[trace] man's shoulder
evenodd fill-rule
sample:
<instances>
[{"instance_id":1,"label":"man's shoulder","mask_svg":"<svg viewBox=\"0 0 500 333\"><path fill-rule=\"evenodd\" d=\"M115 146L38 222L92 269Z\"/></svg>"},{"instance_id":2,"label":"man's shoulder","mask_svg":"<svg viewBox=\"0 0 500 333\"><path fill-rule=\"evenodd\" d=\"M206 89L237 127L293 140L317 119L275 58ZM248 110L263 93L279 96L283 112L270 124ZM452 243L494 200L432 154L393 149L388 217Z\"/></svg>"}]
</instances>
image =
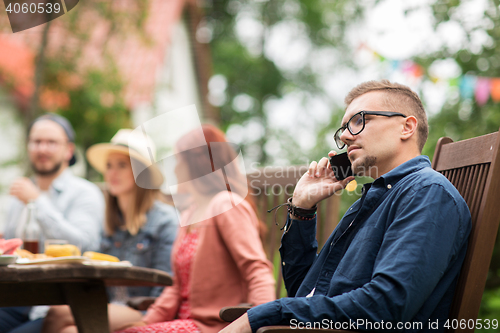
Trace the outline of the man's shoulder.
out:
<instances>
[{"instance_id":1,"label":"man's shoulder","mask_svg":"<svg viewBox=\"0 0 500 333\"><path fill-rule=\"evenodd\" d=\"M437 185L447 189L451 189L458 194L458 192L451 182L443 175L430 167L425 167L409 175L414 178L412 184L415 188L419 188L426 187L430 185Z\"/></svg>"},{"instance_id":2,"label":"man's shoulder","mask_svg":"<svg viewBox=\"0 0 500 333\"><path fill-rule=\"evenodd\" d=\"M440 191L446 192L457 203L461 205L466 205L465 201L452 183L443 175L430 167L425 167L408 175L403 188L407 189L412 196L415 192L428 191L436 194Z\"/></svg>"},{"instance_id":3,"label":"man's shoulder","mask_svg":"<svg viewBox=\"0 0 500 333\"><path fill-rule=\"evenodd\" d=\"M95 184L81 177L76 176L70 173L68 173L65 177L64 179L65 185L69 185L68 187L72 189L78 189L78 191L83 191L97 193L102 194L102 192L99 187Z\"/></svg>"},{"instance_id":4,"label":"man's shoulder","mask_svg":"<svg viewBox=\"0 0 500 333\"><path fill-rule=\"evenodd\" d=\"M431 163L428 157L424 155L420 155L405 162L381 177L383 181L382 185L391 188L396 185L394 189L400 193L405 192L432 188L437 189L441 188L452 193L455 196L461 196L450 181L440 173L431 168Z\"/></svg>"}]
</instances>

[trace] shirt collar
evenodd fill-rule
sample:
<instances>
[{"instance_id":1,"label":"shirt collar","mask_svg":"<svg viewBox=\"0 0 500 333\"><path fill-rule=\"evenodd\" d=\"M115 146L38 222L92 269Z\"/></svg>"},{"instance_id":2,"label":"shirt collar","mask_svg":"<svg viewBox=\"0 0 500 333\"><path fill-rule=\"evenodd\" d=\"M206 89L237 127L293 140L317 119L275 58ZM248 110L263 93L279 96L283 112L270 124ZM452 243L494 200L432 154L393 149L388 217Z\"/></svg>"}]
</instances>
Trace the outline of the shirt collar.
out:
<instances>
[{"instance_id":1,"label":"shirt collar","mask_svg":"<svg viewBox=\"0 0 500 333\"><path fill-rule=\"evenodd\" d=\"M373 183L375 185L383 186L390 189L393 186L400 180L404 177L409 174L417 171L426 167L431 167L431 163L429 157L424 155L420 155L413 158L400 165L383 175L376 179Z\"/></svg>"},{"instance_id":2,"label":"shirt collar","mask_svg":"<svg viewBox=\"0 0 500 333\"><path fill-rule=\"evenodd\" d=\"M62 192L64 189L68 181L72 176L72 174L68 167L66 170L65 170L52 182L51 187L57 192Z\"/></svg>"}]
</instances>

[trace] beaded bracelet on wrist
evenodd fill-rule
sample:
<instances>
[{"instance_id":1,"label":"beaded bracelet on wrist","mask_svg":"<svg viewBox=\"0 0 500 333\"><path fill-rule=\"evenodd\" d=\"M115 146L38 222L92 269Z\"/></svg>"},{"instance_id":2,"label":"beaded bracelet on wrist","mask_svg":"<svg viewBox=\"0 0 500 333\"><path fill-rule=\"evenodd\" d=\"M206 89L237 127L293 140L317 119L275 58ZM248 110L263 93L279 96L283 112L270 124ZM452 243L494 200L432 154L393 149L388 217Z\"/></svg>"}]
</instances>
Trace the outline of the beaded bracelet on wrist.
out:
<instances>
[{"instance_id":1,"label":"beaded bracelet on wrist","mask_svg":"<svg viewBox=\"0 0 500 333\"><path fill-rule=\"evenodd\" d=\"M317 207L316 205L309 209L303 208L293 205L292 201L292 197L290 197L287 201L287 202L279 205L267 211L270 213L274 210L276 209L274 217L275 223L278 227L279 226L278 221L277 223L276 216L277 212L281 207L286 205L287 207L287 212L294 217L299 219L306 220L310 220L314 219L316 215ZM279 230L283 230L285 226L284 226Z\"/></svg>"},{"instance_id":2,"label":"beaded bracelet on wrist","mask_svg":"<svg viewBox=\"0 0 500 333\"><path fill-rule=\"evenodd\" d=\"M300 219L307 220L311 220L315 217L317 209L317 206L315 205L311 208L308 209L299 207L294 205L292 202L293 197L291 197L287 200L288 206L288 211L291 215Z\"/></svg>"}]
</instances>

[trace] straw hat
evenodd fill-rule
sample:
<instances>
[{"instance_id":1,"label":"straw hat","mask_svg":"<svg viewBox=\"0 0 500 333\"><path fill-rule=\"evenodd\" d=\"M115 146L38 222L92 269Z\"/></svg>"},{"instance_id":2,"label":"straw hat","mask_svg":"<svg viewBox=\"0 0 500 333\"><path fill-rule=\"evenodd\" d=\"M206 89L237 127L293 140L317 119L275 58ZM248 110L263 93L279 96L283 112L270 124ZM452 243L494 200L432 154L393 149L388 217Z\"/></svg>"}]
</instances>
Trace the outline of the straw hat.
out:
<instances>
[{"instance_id":1,"label":"straw hat","mask_svg":"<svg viewBox=\"0 0 500 333\"><path fill-rule=\"evenodd\" d=\"M154 162L156 161L156 149L153 141L141 131L128 129L120 129L113 137L110 143L102 143L93 145L87 150L86 155L89 162L99 173L104 173L106 169L107 158L110 153L122 153L130 156L135 179L136 183L139 187L153 189L159 189L164 180L163 175Z\"/></svg>"}]
</instances>

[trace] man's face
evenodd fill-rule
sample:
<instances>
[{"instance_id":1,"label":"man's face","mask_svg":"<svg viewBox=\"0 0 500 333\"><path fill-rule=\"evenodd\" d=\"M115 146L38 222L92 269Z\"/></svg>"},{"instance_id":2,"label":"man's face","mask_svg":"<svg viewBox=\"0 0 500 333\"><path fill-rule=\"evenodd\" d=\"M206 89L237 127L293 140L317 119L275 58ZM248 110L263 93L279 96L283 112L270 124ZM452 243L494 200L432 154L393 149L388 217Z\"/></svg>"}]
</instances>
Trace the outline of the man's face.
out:
<instances>
[{"instance_id":1,"label":"man's face","mask_svg":"<svg viewBox=\"0 0 500 333\"><path fill-rule=\"evenodd\" d=\"M36 174L41 175L52 175L58 172L62 166L66 167L73 154L73 144L69 142L67 137L62 127L58 124L50 120L40 120L33 125L30 131L28 141L28 153L32 167Z\"/></svg>"},{"instance_id":2,"label":"man's face","mask_svg":"<svg viewBox=\"0 0 500 333\"><path fill-rule=\"evenodd\" d=\"M369 176L376 178L392 169L392 163L394 156L398 152L399 136L404 117L388 117L372 115L365 115L365 126L362 132L356 135L352 135L347 129L340 137L342 141L346 143L348 155L353 167L354 173L359 176ZM392 110L384 106L384 92L373 91L362 95L353 100L346 110L345 114L342 120L342 125L346 124L352 116L360 111L391 111L398 112L398 110Z\"/></svg>"}]
</instances>

